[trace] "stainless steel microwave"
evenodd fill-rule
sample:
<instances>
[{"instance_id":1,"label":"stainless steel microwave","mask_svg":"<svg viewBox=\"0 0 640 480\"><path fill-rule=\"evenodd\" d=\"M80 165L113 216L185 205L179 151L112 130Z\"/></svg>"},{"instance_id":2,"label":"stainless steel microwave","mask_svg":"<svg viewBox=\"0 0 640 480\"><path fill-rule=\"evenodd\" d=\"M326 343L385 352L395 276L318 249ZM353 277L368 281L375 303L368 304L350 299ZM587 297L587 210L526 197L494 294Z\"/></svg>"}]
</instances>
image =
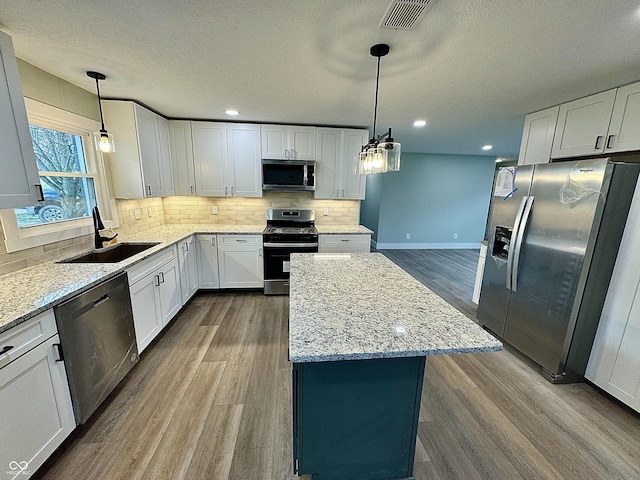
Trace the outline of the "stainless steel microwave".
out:
<instances>
[{"instance_id":1,"label":"stainless steel microwave","mask_svg":"<svg viewBox=\"0 0 640 480\"><path fill-rule=\"evenodd\" d=\"M292 160L276 160L262 159L262 170L263 190L278 191L315 191L315 177L316 161Z\"/></svg>"}]
</instances>

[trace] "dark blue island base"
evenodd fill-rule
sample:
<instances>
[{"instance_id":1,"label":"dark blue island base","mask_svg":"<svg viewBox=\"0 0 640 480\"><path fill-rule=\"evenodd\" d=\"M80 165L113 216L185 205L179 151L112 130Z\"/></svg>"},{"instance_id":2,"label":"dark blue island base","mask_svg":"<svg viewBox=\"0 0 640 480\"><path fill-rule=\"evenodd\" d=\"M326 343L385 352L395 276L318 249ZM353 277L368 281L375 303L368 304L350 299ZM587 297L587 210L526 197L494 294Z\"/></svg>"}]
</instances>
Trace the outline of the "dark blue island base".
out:
<instances>
[{"instance_id":1,"label":"dark blue island base","mask_svg":"<svg viewBox=\"0 0 640 480\"><path fill-rule=\"evenodd\" d=\"M420 404L426 357L411 357L300 363L293 363L293 438L294 472L299 475L310 474L314 480L388 480L413 479L413 469Z\"/></svg>"}]
</instances>

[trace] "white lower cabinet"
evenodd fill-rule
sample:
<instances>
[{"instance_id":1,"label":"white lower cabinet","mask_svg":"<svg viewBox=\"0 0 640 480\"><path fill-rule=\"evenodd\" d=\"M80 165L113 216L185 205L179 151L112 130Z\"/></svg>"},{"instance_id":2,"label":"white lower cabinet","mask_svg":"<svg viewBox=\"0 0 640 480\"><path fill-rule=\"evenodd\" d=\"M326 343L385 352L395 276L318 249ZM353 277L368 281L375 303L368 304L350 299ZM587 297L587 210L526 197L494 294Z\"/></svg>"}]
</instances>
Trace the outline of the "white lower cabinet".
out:
<instances>
[{"instance_id":1,"label":"white lower cabinet","mask_svg":"<svg viewBox=\"0 0 640 480\"><path fill-rule=\"evenodd\" d=\"M263 288L264 284L262 235L218 235L218 265L220 288Z\"/></svg>"},{"instance_id":2,"label":"white lower cabinet","mask_svg":"<svg viewBox=\"0 0 640 480\"><path fill-rule=\"evenodd\" d=\"M632 203L598 327L586 371L585 377L604 390L640 413L640 257L638 253L640 246L640 183L639 183Z\"/></svg>"},{"instance_id":3,"label":"white lower cabinet","mask_svg":"<svg viewBox=\"0 0 640 480\"><path fill-rule=\"evenodd\" d=\"M199 288L204 289L219 289L220 285L218 269L218 262L217 239L216 235L197 235L198 258L197 269Z\"/></svg>"},{"instance_id":4,"label":"white lower cabinet","mask_svg":"<svg viewBox=\"0 0 640 480\"><path fill-rule=\"evenodd\" d=\"M8 478L29 478L45 461L75 428L75 422L64 362L59 359L57 346L60 342L55 327L55 320L52 309L25 323L0 335L0 351L13 347L4 354L0 354L0 387L0 471ZM19 356L19 352L42 336L50 334L53 327L53 335ZM13 359L8 363L4 364L8 358Z\"/></svg>"},{"instance_id":5,"label":"white lower cabinet","mask_svg":"<svg viewBox=\"0 0 640 480\"><path fill-rule=\"evenodd\" d=\"M369 234L365 235L361 234L320 234L318 237L318 253L366 253L370 252L370 247L371 237Z\"/></svg>"},{"instance_id":6,"label":"white lower cabinet","mask_svg":"<svg viewBox=\"0 0 640 480\"><path fill-rule=\"evenodd\" d=\"M198 260L196 239L192 236L178 243L178 258L180 270L180 281L182 304L184 305L197 292L199 284L197 266Z\"/></svg>"},{"instance_id":7,"label":"white lower cabinet","mask_svg":"<svg viewBox=\"0 0 640 480\"><path fill-rule=\"evenodd\" d=\"M179 268L175 246L158 253L127 270L130 286L130 290L136 336L139 353L143 351L162 329L178 312L182 308Z\"/></svg>"}]
</instances>

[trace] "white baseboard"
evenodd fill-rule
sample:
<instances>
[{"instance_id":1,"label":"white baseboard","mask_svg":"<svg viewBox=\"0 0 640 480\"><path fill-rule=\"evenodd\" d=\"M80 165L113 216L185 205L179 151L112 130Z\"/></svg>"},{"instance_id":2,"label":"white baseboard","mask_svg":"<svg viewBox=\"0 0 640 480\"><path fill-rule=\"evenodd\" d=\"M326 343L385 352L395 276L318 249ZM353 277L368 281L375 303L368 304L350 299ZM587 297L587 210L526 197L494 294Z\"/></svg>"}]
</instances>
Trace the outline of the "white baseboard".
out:
<instances>
[{"instance_id":1,"label":"white baseboard","mask_svg":"<svg viewBox=\"0 0 640 480\"><path fill-rule=\"evenodd\" d=\"M386 249L480 249L480 243L417 243L377 243L372 242L373 247L379 250Z\"/></svg>"}]
</instances>

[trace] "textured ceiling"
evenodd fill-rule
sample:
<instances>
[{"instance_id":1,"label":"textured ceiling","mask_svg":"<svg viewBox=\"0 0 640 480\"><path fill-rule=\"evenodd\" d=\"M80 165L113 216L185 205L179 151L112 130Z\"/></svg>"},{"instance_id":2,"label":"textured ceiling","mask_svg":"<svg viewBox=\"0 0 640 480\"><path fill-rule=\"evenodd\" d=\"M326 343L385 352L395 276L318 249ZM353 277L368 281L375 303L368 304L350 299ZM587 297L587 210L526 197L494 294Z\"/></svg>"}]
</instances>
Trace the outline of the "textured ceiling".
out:
<instances>
[{"instance_id":1,"label":"textured ceiling","mask_svg":"<svg viewBox=\"0 0 640 480\"><path fill-rule=\"evenodd\" d=\"M42 69L93 92L95 87L84 71L97 70L108 75L100 88L105 97L133 98L172 118L227 119L223 110L233 107L242 113L236 120L372 127L376 59L369 55L370 45L383 42L391 46L390 54L382 59L381 70L378 133L390 126L406 152L482 154L481 145L494 144L492 155L517 157L524 114L640 79L640 0L595 1L591 0L434 0L417 27L409 31L378 28L391 0L276 0L268 2L247 1L159 0L60 0L49 2L2 0L0 7L0 28L12 36L17 56ZM414 119L427 119L428 126L419 130L411 126Z\"/></svg>"}]
</instances>

